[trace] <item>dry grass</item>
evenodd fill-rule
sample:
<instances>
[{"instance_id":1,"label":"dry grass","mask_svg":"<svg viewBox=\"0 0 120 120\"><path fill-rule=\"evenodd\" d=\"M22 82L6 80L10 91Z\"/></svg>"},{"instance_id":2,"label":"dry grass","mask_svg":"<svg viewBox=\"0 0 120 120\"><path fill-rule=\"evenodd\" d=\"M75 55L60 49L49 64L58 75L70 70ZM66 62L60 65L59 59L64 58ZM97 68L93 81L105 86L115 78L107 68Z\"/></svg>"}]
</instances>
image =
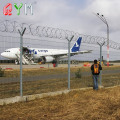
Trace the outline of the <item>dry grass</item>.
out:
<instances>
[{"instance_id":1,"label":"dry grass","mask_svg":"<svg viewBox=\"0 0 120 120\"><path fill-rule=\"evenodd\" d=\"M38 78L38 81L24 82L23 83L23 95L26 95L37 94L51 92L57 91L64 90L68 88L68 83L67 78L62 78L64 79L56 79L40 80ZM20 84L18 83L9 83L4 84L1 84L0 87L0 98L6 98L15 96L19 96L20 94L20 86L19 88ZM92 87L93 85L93 83L92 76L82 76L82 78L71 78L71 89L82 88L88 87ZM102 84L104 87L108 87L118 85L120 85L120 76L118 72L117 74L113 74L103 75L102 78Z\"/></svg>"},{"instance_id":2,"label":"dry grass","mask_svg":"<svg viewBox=\"0 0 120 120\"><path fill-rule=\"evenodd\" d=\"M49 97L29 102L23 103L18 103L4 106L0 106L0 120L99 120L97 119L104 120L119 120L120 118L120 87L115 87L117 88L107 89L101 89L97 91L90 90L80 91L75 91L65 95L61 95L54 97ZM39 80L38 78L38 81L27 82L23 82L23 95L25 95L41 93L56 91L67 89L67 79L59 79ZM26 76L45 75L63 73L67 73L67 68L56 68L54 69L31 69L23 70L24 75ZM19 83L10 83L8 84L1 84L0 87L0 98L10 97L19 95ZM92 76L81 76L83 77L79 79L77 78L71 78L71 89L78 88L91 87L93 86L92 81ZM102 76L102 84L105 88L106 87L117 85L120 85L120 77L119 73L113 74L108 74L110 73L107 74ZM120 69L120 67L105 67L102 69L113 70ZM81 68L81 70L85 72L89 72L91 68ZM15 72L14 77L18 77L19 75L19 70L13 72L14 73ZM6 77L11 77L9 74L12 74L12 71L9 70L5 72L8 74L8 76ZM74 73L79 68L72 68L70 71Z\"/></svg>"},{"instance_id":3,"label":"dry grass","mask_svg":"<svg viewBox=\"0 0 120 120\"><path fill-rule=\"evenodd\" d=\"M37 81L25 82L23 82L23 95L26 95L37 94L50 92L63 90L68 88L68 85L67 78L65 78L59 79L61 78L56 79L40 80L39 81L39 77ZM56 75L64 73L67 73L67 68L52 68L50 69L45 68L41 69L23 69L23 76L36 76L51 75L56 74ZM2 98L6 98L15 96L19 96L20 94L20 86L19 82L9 83L0 84L0 99ZM93 87L92 76L82 76L82 78L71 78L71 89L81 88L88 87ZM109 73L107 74L102 76L102 85L105 87L113 86L118 85L120 85L120 77L119 73L113 74L109 74ZM6 70L5 73L9 81L9 77L18 77L19 75L19 70ZM103 67L103 71L105 69L109 70L113 70L120 69L120 67L118 66L112 66L110 67ZM91 72L89 67L81 67L81 71L86 73L87 75L87 72ZM71 73L75 73L78 69L78 67L72 67L71 69Z\"/></svg>"},{"instance_id":4,"label":"dry grass","mask_svg":"<svg viewBox=\"0 0 120 120\"><path fill-rule=\"evenodd\" d=\"M101 89L97 91L90 90L80 91L75 91L71 92L68 94L64 94L57 96L53 97L49 97L32 101L24 103L17 103L4 106L0 106L0 112L1 112L0 116L0 120L119 120L120 118L120 87L114 87L116 88L102 89Z\"/></svg>"},{"instance_id":5,"label":"dry grass","mask_svg":"<svg viewBox=\"0 0 120 120\"><path fill-rule=\"evenodd\" d=\"M36 68L30 69L23 69L23 76L30 76L45 75L56 74L63 73L67 73L68 69L69 68L63 68L65 67L61 68L63 67L59 68L48 68L50 69L46 68L44 68L40 69L42 68L38 68L34 69ZM14 77L19 77L20 71L19 69L14 70L14 69L10 70L6 70L4 71L5 73L5 77L11 77L16 78ZM74 72L75 72L80 68L81 70L81 72L91 72L90 68L89 67L72 67L71 69L71 73ZM103 70L115 70L120 69L120 66L111 66L109 67L103 66Z\"/></svg>"},{"instance_id":6,"label":"dry grass","mask_svg":"<svg viewBox=\"0 0 120 120\"><path fill-rule=\"evenodd\" d=\"M60 69L51 69L43 68L41 69L23 69L23 76L30 76L43 75L55 74L56 72L59 73L60 72ZM5 70L5 77L11 77L16 78L14 77L19 77L20 73L20 70L16 70L12 69L14 70ZM63 70L64 73L66 71L64 70ZM62 72L62 68L61 70Z\"/></svg>"}]
</instances>

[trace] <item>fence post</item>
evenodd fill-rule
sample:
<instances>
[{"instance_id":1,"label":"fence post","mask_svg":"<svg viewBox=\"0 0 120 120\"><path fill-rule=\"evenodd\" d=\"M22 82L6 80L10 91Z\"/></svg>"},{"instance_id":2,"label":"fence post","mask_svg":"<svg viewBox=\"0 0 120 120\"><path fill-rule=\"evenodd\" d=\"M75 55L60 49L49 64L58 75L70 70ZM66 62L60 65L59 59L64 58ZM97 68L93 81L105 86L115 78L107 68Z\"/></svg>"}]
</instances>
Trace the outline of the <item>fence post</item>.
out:
<instances>
[{"instance_id":1,"label":"fence post","mask_svg":"<svg viewBox=\"0 0 120 120\"><path fill-rule=\"evenodd\" d=\"M74 36L74 34L70 39L70 41L67 37L66 39L68 40L68 90L70 90L70 44Z\"/></svg>"},{"instance_id":2,"label":"fence post","mask_svg":"<svg viewBox=\"0 0 120 120\"><path fill-rule=\"evenodd\" d=\"M106 42L100 43L97 42L100 47L100 64L102 67L101 63L102 59L102 47L105 43ZM102 86L102 69L100 72L100 86Z\"/></svg>"},{"instance_id":3,"label":"fence post","mask_svg":"<svg viewBox=\"0 0 120 120\"><path fill-rule=\"evenodd\" d=\"M18 30L20 35L20 95L22 98L23 94L23 88L22 81L23 83L22 78L22 61L23 47L23 36L26 29L25 27L21 33L20 30Z\"/></svg>"}]
</instances>

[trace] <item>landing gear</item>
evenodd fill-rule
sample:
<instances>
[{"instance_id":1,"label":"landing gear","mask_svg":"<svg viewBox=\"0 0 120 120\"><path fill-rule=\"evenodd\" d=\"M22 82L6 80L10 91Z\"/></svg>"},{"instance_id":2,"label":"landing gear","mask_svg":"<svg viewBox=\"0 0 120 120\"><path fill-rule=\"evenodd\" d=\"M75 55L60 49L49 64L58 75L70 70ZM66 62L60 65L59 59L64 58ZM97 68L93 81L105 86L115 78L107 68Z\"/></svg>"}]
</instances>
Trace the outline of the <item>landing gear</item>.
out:
<instances>
[{"instance_id":1,"label":"landing gear","mask_svg":"<svg viewBox=\"0 0 120 120\"><path fill-rule=\"evenodd\" d=\"M57 60L53 60L52 65L53 63L53 67L57 67L58 65L58 64Z\"/></svg>"},{"instance_id":2,"label":"landing gear","mask_svg":"<svg viewBox=\"0 0 120 120\"><path fill-rule=\"evenodd\" d=\"M15 60L15 65L18 65L19 63L19 61L17 60Z\"/></svg>"},{"instance_id":3,"label":"landing gear","mask_svg":"<svg viewBox=\"0 0 120 120\"><path fill-rule=\"evenodd\" d=\"M46 62L45 58L43 57L44 58L40 58L38 59L38 63L40 63L45 64Z\"/></svg>"},{"instance_id":4,"label":"landing gear","mask_svg":"<svg viewBox=\"0 0 120 120\"><path fill-rule=\"evenodd\" d=\"M47 63L46 62L46 60L44 56L43 58L43 64Z\"/></svg>"}]
</instances>

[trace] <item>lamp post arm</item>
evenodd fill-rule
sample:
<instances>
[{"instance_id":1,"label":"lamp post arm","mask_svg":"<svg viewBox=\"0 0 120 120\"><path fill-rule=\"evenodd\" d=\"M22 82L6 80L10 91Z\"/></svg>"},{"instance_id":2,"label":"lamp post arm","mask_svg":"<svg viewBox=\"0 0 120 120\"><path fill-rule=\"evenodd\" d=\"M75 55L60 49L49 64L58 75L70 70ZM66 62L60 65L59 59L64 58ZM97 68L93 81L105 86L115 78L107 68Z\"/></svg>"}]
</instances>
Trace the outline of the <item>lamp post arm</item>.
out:
<instances>
[{"instance_id":1,"label":"lamp post arm","mask_svg":"<svg viewBox=\"0 0 120 120\"><path fill-rule=\"evenodd\" d=\"M105 24L108 24L106 18L105 19L104 15L102 15L103 20L107 23Z\"/></svg>"},{"instance_id":2,"label":"lamp post arm","mask_svg":"<svg viewBox=\"0 0 120 120\"><path fill-rule=\"evenodd\" d=\"M93 14L97 16L98 18L99 16L99 20L100 19L107 25L108 24L106 19L105 19L104 15L99 15L99 13L97 13L97 14L93 12Z\"/></svg>"},{"instance_id":3,"label":"lamp post arm","mask_svg":"<svg viewBox=\"0 0 120 120\"><path fill-rule=\"evenodd\" d=\"M95 16L99 17L107 26L107 22L106 19L102 19L104 18L98 15Z\"/></svg>"}]
</instances>

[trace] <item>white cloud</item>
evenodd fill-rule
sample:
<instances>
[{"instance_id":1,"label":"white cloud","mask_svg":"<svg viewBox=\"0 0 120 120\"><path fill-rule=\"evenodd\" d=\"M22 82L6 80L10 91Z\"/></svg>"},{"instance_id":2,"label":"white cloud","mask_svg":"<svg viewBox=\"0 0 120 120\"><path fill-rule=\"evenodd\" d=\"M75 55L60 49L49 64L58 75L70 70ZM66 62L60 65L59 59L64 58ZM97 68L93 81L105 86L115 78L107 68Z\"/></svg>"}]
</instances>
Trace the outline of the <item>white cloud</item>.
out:
<instances>
[{"instance_id":1,"label":"white cloud","mask_svg":"<svg viewBox=\"0 0 120 120\"><path fill-rule=\"evenodd\" d=\"M118 42L120 43L118 40L120 39L120 24L119 19L120 21L120 14L119 16L120 10L120 6L119 8L120 2L120 0L20 0L22 1L16 0L11 0L13 1L7 0L1 0L0 3L0 20L7 20L16 21L20 23L25 23L51 27L65 29L80 33L80 34L84 34L96 36L101 36L106 37L106 25L98 18L93 13L93 12L96 13L98 12L104 15L108 22L110 29L110 39L116 42ZM7 16L3 15L3 8L6 3L10 3L15 4L13 3L18 3L18 5L21 3L25 4L25 3L29 4L32 3L33 7L33 15L24 15L24 7L21 8L21 13L18 17L18 15L16 15L17 10L13 7L12 16Z\"/></svg>"},{"instance_id":2,"label":"white cloud","mask_svg":"<svg viewBox=\"0 0 120 120\"><path fill-rule=\"evenodd\" d=\"M14 2L18 3L19 5L21 2L26 3L32 3L33 5L33 11L34 15L24 15L24 8L21 9L21 13L20 16L17 16L16 14L16 10L13 6L13 15L11 16L4 16L2 12L0 14L1 19L5 20L8 19L13 20L11 21L17 20L15 21L22 22L36 24L42 26L47 26L54 27L71 30L77 32L84 34L88 34L93 35L106 37L106 28L105 24L94 15L93 12L97 13L98 12L104 15L107 20L110 27L110 39L114 40L113 39L115 38L116 43L120 37L119 38L120 26L119 18L120 20L119 12L120 14L120 9L119 4L120 6L120 1L118 0L84 0L84 2L81 0L73 0L75 1L69 0L38 0L40 1L34 0L27 0L21 1L15 0L10 3L14 4ZM7 0L8 1L0 1L1 4L0 9L1 10L2 10L4 5L8 2L11 2Z\"/></svg>"}]
</instances>

